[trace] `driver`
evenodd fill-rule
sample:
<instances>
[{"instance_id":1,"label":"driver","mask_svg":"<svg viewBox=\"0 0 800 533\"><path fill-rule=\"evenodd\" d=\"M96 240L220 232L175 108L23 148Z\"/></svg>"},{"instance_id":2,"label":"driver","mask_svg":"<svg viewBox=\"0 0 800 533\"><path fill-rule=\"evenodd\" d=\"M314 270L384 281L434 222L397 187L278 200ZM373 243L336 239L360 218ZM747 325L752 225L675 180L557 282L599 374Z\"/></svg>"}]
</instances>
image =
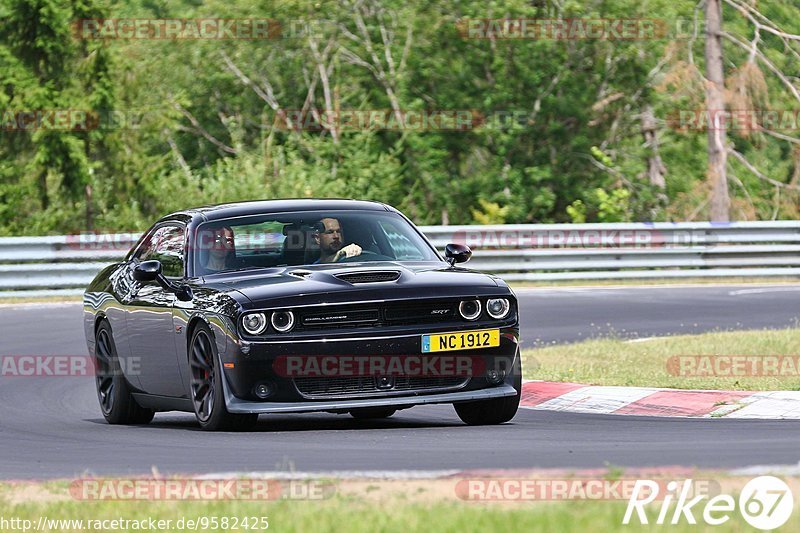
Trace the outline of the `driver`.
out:
<instances>
[{"instance_id":1,"label":"driver","mask_svg":"<svg viewBox=\"0 0 800 533\"><path fill-rule=\"evenodd\" d=\"M359 245L352 243L343 247L343 234L339 221L335 218L323 218L315 225L314 239L320 250L320 258L312 264L325 263L331 263L346 258L357 256L361 254L362 249Z\"/></svg>"}]
</instances>

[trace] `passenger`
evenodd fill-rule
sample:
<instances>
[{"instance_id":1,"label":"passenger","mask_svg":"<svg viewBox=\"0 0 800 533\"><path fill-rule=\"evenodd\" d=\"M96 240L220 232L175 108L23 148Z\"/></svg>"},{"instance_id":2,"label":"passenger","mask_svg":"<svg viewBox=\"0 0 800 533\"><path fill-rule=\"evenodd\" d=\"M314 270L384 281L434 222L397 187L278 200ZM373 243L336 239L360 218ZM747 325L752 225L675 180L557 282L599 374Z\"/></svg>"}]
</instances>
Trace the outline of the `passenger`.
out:
<instances>
[{"instance_id":1,"label":"passenger","mask_svg":"<svg viewBox=\"0 0 800 533\"><path fill-rule=\"evenodd\" d=\"M213 241L212 240L205 266L205 269L211 273L223 271L232 268L232 263L235 259L234 236L232 229L228 225L212 230Z\"/></svg>"}]
</instances>

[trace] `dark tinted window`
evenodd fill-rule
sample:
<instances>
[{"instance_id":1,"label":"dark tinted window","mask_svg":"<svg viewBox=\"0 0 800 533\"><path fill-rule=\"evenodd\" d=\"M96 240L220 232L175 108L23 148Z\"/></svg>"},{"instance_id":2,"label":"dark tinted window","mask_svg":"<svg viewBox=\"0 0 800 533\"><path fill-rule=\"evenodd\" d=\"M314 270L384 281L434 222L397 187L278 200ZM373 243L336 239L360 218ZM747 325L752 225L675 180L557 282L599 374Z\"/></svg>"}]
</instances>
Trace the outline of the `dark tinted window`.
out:
<instances>
[{"instance_id":1,"label":"dark tinted window","mask_svg":"<svg viewBox=\"0 0 800 533\"><path fill-rule=\"evenodd\" d=\"M353 263L383 261L440 261L438 257L408 221L394 213L386 212L352 210L279 213L228 219L203 224L198 228L194 256L196 272L200 275L243 268L311 265L336 262L345 265Z\"/></svg>"},{"instance_id":2,"label":"dark tinted window","mask_svg":"<svg viewBox=\"0 0 800 533\"><path fill-rule=\"evenodd\" d=\"M168 277L182 277L184 273L184 263L183 259L184 249L184 227L169 225L160 227L153 231L137 252L136 257L139 261L156 260L161 261L163 274Z\"/></svg>"}]
</instances>

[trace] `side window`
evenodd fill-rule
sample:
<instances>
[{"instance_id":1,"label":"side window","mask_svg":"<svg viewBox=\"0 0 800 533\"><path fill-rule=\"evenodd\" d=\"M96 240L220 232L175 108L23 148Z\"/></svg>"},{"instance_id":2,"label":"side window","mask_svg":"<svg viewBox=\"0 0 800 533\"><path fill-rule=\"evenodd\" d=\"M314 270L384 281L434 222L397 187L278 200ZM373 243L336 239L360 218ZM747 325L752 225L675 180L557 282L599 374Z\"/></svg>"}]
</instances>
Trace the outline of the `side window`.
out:
<instances>
[{"instance_id":1,"label":"side window","mask_svg":"<svg viewBox=\"0 0 800 533\"><path fill-rule=\"evenodd\" d=\"M424 260L425 258L413 243L396 227L392 221L382 220L379 223L388 240L390 246L396 260Z\"/></svg>"},{"instance_id":2,"label":"side window","mask_svg":"<svg viewBox=\"0 0 800 533\"><path fill-rule=\"evenodd\" d=\"M184 263L183 259L184 249L184 228L180 226L162 226L154 231L140 249L135 256L139 261L156 260L161 261L164 277L182 277L184 273Z\"/></svg>"}]
</instances>

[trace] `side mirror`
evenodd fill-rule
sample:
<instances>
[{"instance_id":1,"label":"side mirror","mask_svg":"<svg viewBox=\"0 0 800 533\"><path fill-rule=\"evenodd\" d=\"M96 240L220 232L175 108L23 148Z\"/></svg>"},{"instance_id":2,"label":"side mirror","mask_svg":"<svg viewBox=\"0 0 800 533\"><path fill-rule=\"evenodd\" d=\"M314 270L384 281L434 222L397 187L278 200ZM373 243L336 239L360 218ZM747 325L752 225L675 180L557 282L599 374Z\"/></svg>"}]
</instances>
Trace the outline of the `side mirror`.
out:
<instances>
[{"instance_id":1,"label":"side mirror","mask_svg":"<svg viewBox=\"0 0 800 533\"><path fill-rule=\"evenodd\" d=\"M472 252L468 246L460 244L451 243L446 245L445 252L445 256L449 264L452 266L456 263L462 263L466 262L471 258Z\"/></svg>"},{"instance_id":2,"label":"side mirror","mask_svg":"<svg viewBox=\"0 0 800 533\"><path fill-rule=\"evenodd\" d=\"M133 278L137 281L142 283L155 281L162 275L162 266L159 260L151 260L138 263L133 270Z\"/></svg>"},{"instance_id":3,"label":"side mirror","mask_svg":"<svg viewBox=\"0 0 800 533\"><path fill-rule=\"evenodd\" d=\"M165 290L176 294L177 298L182 301L189 301L193 298L191 288L187 285L179 285L172 282L163 276L161 263L157 260L144 261L136 265L133 270L133 278L140 283L145 283L155 281Z\"/></svg>"}]
</instances>

